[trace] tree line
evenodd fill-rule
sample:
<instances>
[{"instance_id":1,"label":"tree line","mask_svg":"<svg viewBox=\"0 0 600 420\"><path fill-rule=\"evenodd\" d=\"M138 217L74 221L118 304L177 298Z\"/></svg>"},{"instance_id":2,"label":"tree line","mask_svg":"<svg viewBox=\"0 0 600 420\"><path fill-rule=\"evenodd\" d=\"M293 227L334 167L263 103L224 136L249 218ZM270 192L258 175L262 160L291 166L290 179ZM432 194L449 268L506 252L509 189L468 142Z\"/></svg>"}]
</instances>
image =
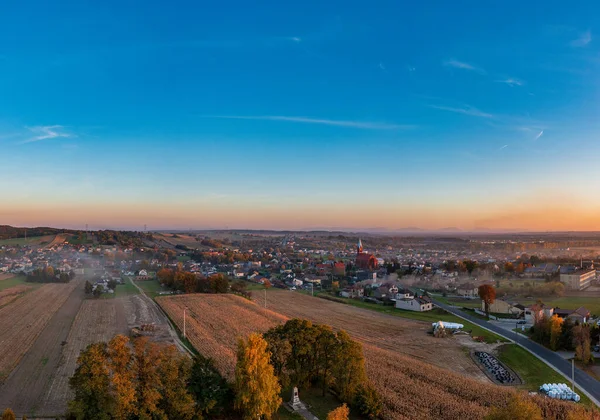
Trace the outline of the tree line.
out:
<instances>
[{"instance_id":1,"label":"tree line","mask_svg":"<svg viewBox=\"0 0 600 420\"><path fill-rule=\"evenodd\" d=\"M575 322L568 318L565 320L554 314L552 317L542 316L535 320L535 324L531 327L530 332L531 338L535 341L555 351L558 350L575 351L575 359L585 364L593 363L594 361L591 351L591 342L597 342L600 337L600 328L596 325L582 324L577 321Z\"/></svg>"},{"instance_id":2,"label":"tree line","mask_svg":"<svg viewBox=\"0 0 600 420\"><path fill-rule=\"evenodd\" d=\"M62 272L56 269L51 266L44 268L38 268L33 271L26 276L26 282L45 283L67 283L75 277L74 271L66 272Z\"/></svg>"},{"instance_id":3,"label":"tree line","mask_svg":"<svg viewBox=\"0 0 600 420\"><path fill-rule=\"evenodd\" d=\"M160 283L172 289L186 293L227 293L229 290L229 279L224 274L220 273L214 274L207 277L191 272L175 270L167 268L163 268L157 272L157 277Z\"/></svg>"}]
</instances>

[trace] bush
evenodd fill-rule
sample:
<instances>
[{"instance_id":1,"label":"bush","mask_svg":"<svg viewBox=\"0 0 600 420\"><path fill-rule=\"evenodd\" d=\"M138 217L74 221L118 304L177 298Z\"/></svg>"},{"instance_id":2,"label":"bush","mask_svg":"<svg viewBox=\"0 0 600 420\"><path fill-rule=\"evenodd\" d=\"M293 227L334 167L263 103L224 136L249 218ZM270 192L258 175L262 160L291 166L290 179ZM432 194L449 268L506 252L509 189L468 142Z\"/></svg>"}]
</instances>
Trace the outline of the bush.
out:
<instances>
[{"instance_id":1,"label":"bush","mask_svg":"<svg viewBox=\"0 0 600 420\"><path fill-rule=\"evenodd\" d=\"M370 382L367 382L360 386L353 402L353 408L357 409L361 414L370 418L377 418L381 413L383 406L381 398Z\"/></svg>"}]
</instances>

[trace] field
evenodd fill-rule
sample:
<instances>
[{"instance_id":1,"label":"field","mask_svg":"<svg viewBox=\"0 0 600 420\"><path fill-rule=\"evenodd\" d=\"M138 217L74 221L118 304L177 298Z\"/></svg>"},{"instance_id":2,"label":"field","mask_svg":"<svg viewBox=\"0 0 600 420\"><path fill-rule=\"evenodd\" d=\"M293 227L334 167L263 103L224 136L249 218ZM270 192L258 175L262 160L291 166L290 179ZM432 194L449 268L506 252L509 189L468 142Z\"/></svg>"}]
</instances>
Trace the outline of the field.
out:
<instances>
[{"instance_id":1,"label":"field","mask_svg":"<svg viewBox=\"0 0 600 420\"><path fill-rule=\"evenodd\" d=\"M26 283L26 276L17 276L8 278L4 280L0 280L0 292L9 289L13 288L17 286L23 286L25 285L31 288L38 288L43 284L39 283Z\"/></svg>"},{"instance_id":2,"label":"field","mask_svg":"<svg viewBox=\"0 0 600 420\"><path fill-rule=\"evenodd\" d=\"M27 292L33 288L31 286L23 285L19 285L9 288L0 291L0 307L2 307L9 304L15 300L23 296Z\"/></svg>"},{"instance_id":3,"label":"field","mask_svg":"<svg viewBox=\"0 0 600 420\"><path fill-rule=\"evenodd\" d=\"M53 414L64 413L66 406L72 395L68 385L68 381L75 371L77 358L81 350L91 343L102 341L108 341L118 333L127 334L127 322L123 305L117 300L99 300L86 299L82 304L70 330L63 349L60 364L44 396L44 414Z\"/></svg>"},{"instance_id":4,"label":"field","mask_svg":"<svg viewBox=\"0 0 600 420\"><path fill-rule=\"evenodd\" d=\"M76 280L66 284L45 284L17 301L0 308L0 357L0 382L5 379L32 345L54 314L63 304L77 285Z\"/></svg>"},{"instance_id":5,"label":"field","mask_svg":"<svg viewBox=\"0 0 600 420\"><path fill-rule=\"evenodd\" d=\"M437 340L425 334L426 324L391 317L289 292L271 292L269 296L271 309L283 310L286 315L303 317L327 323L337 328L341 325L364 344L368 376L373 379L385 402L385 418L430 418L435 417L454 418L481 418L487 411L487 406L499 398L505 398L512 393L509 389L496 387L490 383L453 339ZM277 313L262 308L240 297L231 295L200 295L196 294L156 298L179 327L183 328L183 308L187 307L186 329L190 340L202 354L215 358L218 367L228 378L232 378L235 361L235 349L237 338L255 331L264 331L274 325L284 322L286 318ZM440 367L430 366L431 361L480 380L468 379ZM295 302L290 305L289 295ZM425 398L428 394L436 398Z\"/></svg>"},{"instance_id":6,"label":"field","mask_svg":"<svg viewBox=\"0 0 600 420\"><path fill-rule=\"evenodd\" d=\"M67 234L57 234L49 244L45 245L45 249L49 249L55 246L59 245L63 243L68 239L69 235Z\"/></svg>"},{"instance_id":7,"label":"field","mask_svg":"<svg viewBox=\"0 0 600 420\"><path fill-rule=\"evenodd\" d=\"M55 237L55 235L47 235L45 236L32 237L24 238L17 238L0 240L0 246L6 245L7 246L14 246L18 245L22 246L24 245L33 246L37 246L51 243Z\"/></svg>"},{"instance_id":8,"label":"field","mask_svg":"<svg viewBox=\"0 0 600 420\"><path fill-rule=\"evenodd\" d=\"M146 295L152 298L158 296L160 291L167 291L170 289L163 288L157 279L152 279L148 280L136 281L136 285L142 289Z\"/></svg>"},{"instance_id":9,"label":"field","mask_svg":"<svg viewBox=\"0 0 600 420\"><path fill-rule=\"evenodd\" d=\"M252 302L238 296L229 294L217 295L201 295L194 294L164 297L157 297L156 300L178 327L183 332L183 311L186 307L186 337L201 354L214 358L216 365L223 375L229 379L233 379L235 364L235 351L239 337L245 337L251 333L257 331L263 332L273 326L286 321L286 317L261 308Z\"/></svg>"}]
</instances>

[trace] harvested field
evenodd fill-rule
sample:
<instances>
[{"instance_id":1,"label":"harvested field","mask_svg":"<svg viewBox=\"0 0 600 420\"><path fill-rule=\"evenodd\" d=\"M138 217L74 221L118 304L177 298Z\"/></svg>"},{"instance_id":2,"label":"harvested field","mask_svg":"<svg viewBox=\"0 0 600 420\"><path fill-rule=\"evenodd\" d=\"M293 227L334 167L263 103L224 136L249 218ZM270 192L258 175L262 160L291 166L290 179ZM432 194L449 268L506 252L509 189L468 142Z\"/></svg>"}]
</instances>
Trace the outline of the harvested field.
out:
<instances>
[{"instance_id":1,"label":"harvested field","mask_svg":"<svg viewBox=\"0 0 600 420\"><path fill-rule=\"evenodd\" d=\"M297 317L306 318L331 325L343 325L347 331L363 342L367 373L383 399L384 406L383 419L418 419L425 418L464 419L481 419L487 414L491 405L504 403L516 392L512 389L495 385L485 378L486 384L440 367L432 366L429 361L416 360L410 353L416 350L418 340L422 340L421 348L428 358L433 358L427 339L410 334L409 327L418 328L420 323L374 313L372 319L360 309L294 293L271 291L269 295L269 305ZM245 336L252 332L262 332L287 320L285 316L262 308L238 296L192 294L157 298L159 303L179 327L183 329L183 309L187 307L186 324L187 336L199 352L214 359L219 370L231 380L233 376L237 338ZM452 339L440 339L441 345L436 346L440 365L450 368L456 363L456 354ZM556 413L566 413L574 408L572 403L538 400L548 418L556 418ZM321 305L327 304L335 305L327 317ZM410 349L406 354L402 354L402 339ZM444 352L443 347L450 347L450 353ZM342 313L337 312L336 307L342 307ZM380 341L376 339L375 334L381 334ZM379 329L387 323L386 331ZM403 331L404 339L397 336ZM462 357L469 358L463 351ZM409 323L400 325L394 322ZM473 363L479 374L483 375Z\"/></svg>"},{"instance_id":2,"label":"harvested field","mask_svg":"<svg viewBox=\"0 0 600 420\"><path fill-rule=\"evenodd\" d=\"M43 398L41 410L45 415L62 413L66 412L67 404L72 397L68 381L75 371L77 359L81 351L90 344L102 341L108 341L118 334L127 335L128 329L122 300L118 299L106 300L85 299L82 304L76 316L62 350L61 359L55 374L48 386Z\"/></svg>"},{"instance_id":3,"label":"harvested field","mask_svg":"<svg viewBox=\"0 0 600 420\"><path fill-rule=\"evenodd\" d=\"M45 284L34 291L25 295L22 299L0 308L0 381L4 381L23 356L27 352L53 315L63 304L78 284L77 280L66 284Z\"/></svg>"},{"instance_id":4,"label":"harvested field","mask_svg":"<svg viewBox=\"0 0 600 420\"><path fill-rule=\"evenodd\" d=\"M188 339L200 353L214 359L218 369L229 379L233 379L235 364L235 353L239 337L247 337L250 333L258 331L263 332L276 325L285 322L287 318L279 314L261 308L252 302L238 296L229 294L223 295L211 295L194 294L165 297L159 297L155 299L177 325L179 329L183 332L183 311L186 307L186 335Z\"/></svg>"},{"instance_id":5,"label":"harvested field","mask_svg":"<svg viewBox=\"0 0 600 420\"><path fill-rule=\"evenodd\" d=\"M10 407L19 415L27 415L31 418L43 408L43 399L47 386L58 368L62 350L62 343L66 340L73 321L84 298L83 285L83 280L74 280L68 285L73 285L71 292L64 290L66 300L49 320L31 347L25 354L21 361L8 377L0 390L0 406ZM61 414L64 412L56 412L55 414ZM12 344L18 344L18 340Z\"/></svg>"},{"instance_id":6,"label":"harvested field","mask_svg":"<svg viewBox=\"0 0 600 420\"><path fill-rule=\"evenodd\" d=\"M50 249L65 242L67 239L69 235L67 234L57 234L52 240L52 241L48 244L43 248Z\"/></svg>"},{"instance_id":7,"label":"harvested field","mask_svg":"<svg viewBox=\"0 0 600 420\"><path fill-rule=\"evenodd\" d=\"M431 327L430 323L403 318L316 298L299 293L281 290L271 290L268 295L268 308L284 315L289 318L301 318L308 319L314 322L327 324L336 329L344 329L356 339L362 342L379 348L406 355L418 360L433 364L445 369L450 369L465 376L489 383L489 380L465 352L461 342L453 336L442 340L427 334Z\"/></svg>"},{"instance_id":8,"label":"harvested field","mask_svg":"<svg viewBox=\"0 0 600 420\"><path fill-rule=\"evenodd\" d=\"M10 303L21 296L28 291L32 289L32 286L23 285L19 285L0 291L0 308Z\"/></svg>"},{"instance_id":9,"label":"harvested field","mask_svg":"<svg viewBox=\"0 0 600 420\"><path fill-rule=\"evenodd\" d=\"M0 273L0 281L4 280L9 279L15 276L14 274L10 273Z\"/></svg>"},{"instance_id":10,"label":"harvested field","mask_svg":"<svg viewBox=\"0 0 600 420\"><path fill-rule=\"evenodd\" d=\"M168 320L152 300L146 296L141 294L131 295L120 298L123 302L128 330L130 330L135 327L139 327L144 324L154 324L156 329L151 337L151 341L164 342L172 344L176 344L172 337L169 325Z\"/></svg>"}]
</instances>

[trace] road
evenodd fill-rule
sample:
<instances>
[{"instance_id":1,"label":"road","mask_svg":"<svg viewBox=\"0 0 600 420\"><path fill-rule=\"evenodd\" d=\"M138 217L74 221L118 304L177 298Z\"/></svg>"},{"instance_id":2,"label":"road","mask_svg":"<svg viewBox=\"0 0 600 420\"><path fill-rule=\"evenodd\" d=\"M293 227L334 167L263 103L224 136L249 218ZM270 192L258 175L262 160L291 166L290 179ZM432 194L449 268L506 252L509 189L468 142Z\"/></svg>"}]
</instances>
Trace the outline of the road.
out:
<instances>
[{"instance_id":1,"label":"road","mask_svg":"<svg viewBox=\"0 0 600 420\"><path fill-rule=\"evenodd\" d=\"M170 335L174 341L180 349L185 351L192 357L194 357L194 354L192 350L188 348L185 344L180 338L173 324L161 307L151 298L147 296L142 288L137 285L135 281L130 277L126 278L138 289L144 300L146 300L147 304L156 307L159 313L163 315L169 328Z\"/></svg>"},{"instance_id":2,"label":"road","mask_svg":"<svg viewBox=\"0 0 600 420\"><path fill-rule=\"evenodd\" d=\"M546 363L555 370L567 378L566 383L570 383L572 370L571 362L567 361L558 354L516 333L465 313L454 307L432 299L433 303L449 312L491 331L516 343L530 352ZM593 401L596 405L600 406L600 381L598 381L579 369L575 367L575 385Z\"/></svg>"}]
</instances>

